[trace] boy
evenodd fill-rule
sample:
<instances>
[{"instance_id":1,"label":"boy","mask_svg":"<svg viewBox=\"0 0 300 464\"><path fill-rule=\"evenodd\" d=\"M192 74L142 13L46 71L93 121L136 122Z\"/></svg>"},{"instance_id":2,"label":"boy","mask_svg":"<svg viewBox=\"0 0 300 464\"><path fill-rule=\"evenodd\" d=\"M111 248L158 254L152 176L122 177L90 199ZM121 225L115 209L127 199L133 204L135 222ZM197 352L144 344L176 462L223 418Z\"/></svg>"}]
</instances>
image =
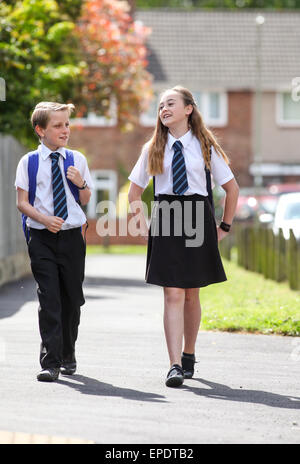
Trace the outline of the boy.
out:
<instances>
[{"instance_id":1,"label":"boy","mask_svg":"<svg viewBox=\"0 0 300 464\"><path fill-rule=\"evenodd\" d=\"M38 168L36 176L36 192L33 206L29 201L29 182L28 165L29 153L22 157L17 168L15 185L17 189L17 207L27 218L26 222L29 232L28 250L31 262L31 268L38 287L37 291L40 305L38 318L41 338L40 361L42 369L36 378L40 381L55 381L60 373L70 375L76 371L75 344L80 320L80 306L84 304L82 285L84 277L85 243L80 229L86 222L86 218L69 186L70 180L78 189L80 205L88 204L91 195L92 181L85 157L79 152L73 151L74 165L69 166L65 177L64 162L66 155L65 145L67 145L70 133L69 117L75 105L50 102L41 102L35 107L31 119L32 125L41 142L38 148Z\"/></svg>"}]
</instances>

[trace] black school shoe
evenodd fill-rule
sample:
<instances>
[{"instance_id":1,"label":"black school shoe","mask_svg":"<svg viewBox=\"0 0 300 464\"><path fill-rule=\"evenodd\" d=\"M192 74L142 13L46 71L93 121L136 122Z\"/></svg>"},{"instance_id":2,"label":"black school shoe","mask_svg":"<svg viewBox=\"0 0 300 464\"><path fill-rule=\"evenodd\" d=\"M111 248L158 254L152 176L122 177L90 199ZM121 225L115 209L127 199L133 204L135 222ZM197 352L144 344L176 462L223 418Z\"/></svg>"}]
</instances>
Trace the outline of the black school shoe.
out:
<instances>
[{"instance_id":1,"label":"black school shoe","mask_svg":"<svg viewBox=\"0 0 300 464\"><path fill-rule=\"evenodd\" d=\"M61 366L60 371L62 375L71 375L75 373L76 371L77 366L76 362L65 362L63 361Z\"/></svg>"},{"instance_id":2,"label":"black school shoe","mask_svg":"<svg viewBox=\"0 0 300 464\"><path fill-rule=\"evenodd\" d=\"M48 382L52 382L58 379L59 373L60 368L50 368L46 369L43 369L37 376L37 380L40 381Z\"/></svg>"},{"instance_id":3,"label":"black school shoe","mask_svg":"<svg viewBox=\"0 0 300 464\"><path fill-rule=\"evenodd\" d=\"M75 373L77 366L75 355L73 354L74 355L67 356L63 359L60 370L61 374L66 375L71 375Z\"/></svg>"},{"instance_id":4,"label":"black school shoe","mask_svg":"<svg viewBox=\"0 0 300 464\"><path fill-rule=\"evenodd\" d=\"M170 369L167 375L166 381L165 382L166 386L171 387L177 387L182 385L184 381L184 373L182 368L178 364L174 364Z\"/></svg>"},{"instance_id":5,"label":"black school shoe","mask_svg":"<svg viewBox=\"0 0 300 464\"><path fill-rule=\"evenodd\" d=\"M194 373L194 365L196 361L195 359L195 355L193 354L187 354L183 352L182 355L181 362L182 360L182 368L184 372L184 378L190 379L193 377Z\"/></svg>"}]
</instances>

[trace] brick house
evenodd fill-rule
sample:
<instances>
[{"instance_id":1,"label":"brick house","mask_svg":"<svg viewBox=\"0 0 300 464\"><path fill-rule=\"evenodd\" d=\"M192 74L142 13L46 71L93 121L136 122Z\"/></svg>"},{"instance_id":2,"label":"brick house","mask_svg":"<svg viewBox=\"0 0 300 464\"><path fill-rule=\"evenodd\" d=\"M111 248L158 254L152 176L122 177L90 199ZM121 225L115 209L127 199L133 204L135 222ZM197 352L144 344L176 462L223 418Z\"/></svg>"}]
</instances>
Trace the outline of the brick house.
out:
<instances>
[{"instance_id":1,"label":"brick house","mask_svg":"<svg viewBox=\"0 0 300 464\"><path fill-rule=\"evenodd\" d=\"M201 10L189 11L154 9L134 12L135 20L141 21L152 29L147 45L148 51L149 70L154 77L155 99L147 114L141 115L140 124L129 134L120 134L113 121L108 122L92 115L82 122L82 129L72 131L71 147L82 150L87 156L97 186L88 213L90 219L89 242L100 242L95 233L96 203L105 197L115 200L118 192L137 159L142 146L152 133L155 123L158 94L163 90L178 84L188 87L192 91L207 125L211 128L231 160L231 167L241 187L252 186L257 179L265 185L271 182L300 181L300 101L300 37L300 12L263 12L264 24L256 24L257 11L207 11Z\"/></svg>"}]
</instances>

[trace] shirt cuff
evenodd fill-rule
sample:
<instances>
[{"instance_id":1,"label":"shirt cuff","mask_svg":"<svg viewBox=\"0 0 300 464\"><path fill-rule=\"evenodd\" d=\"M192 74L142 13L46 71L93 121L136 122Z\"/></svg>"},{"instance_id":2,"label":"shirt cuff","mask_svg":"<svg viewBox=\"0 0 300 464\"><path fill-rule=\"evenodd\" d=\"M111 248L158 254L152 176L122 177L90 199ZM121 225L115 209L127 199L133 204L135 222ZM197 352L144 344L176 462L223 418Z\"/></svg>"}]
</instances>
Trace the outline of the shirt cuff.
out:
<instances>
[{"instance_id":1,"label":"shirt cuff","mask_svg":"<svg viewBox=\"0 0 300 464\"><path fill-rule=\"evenodd\" d=\"M135 184L144 189L145 189L148 184L148 183L145 185L141 185L143 184L139 181L138 181L132 177L130 176L129 175L128 179Z\"/></svg>"},{"instance_id":2,"label":"shirt cuff","mask_svg":"<svg viewBox=\"0 0 300 464\"><path fill-rule=\"evenodd\" d=\"M18 187L19 188L27 192L29 191L29 187L27 186L22 185L19 183L17 184L16 182L15 185L16 191Z\"/></svg>"},{"instance_id":3,"label":"shirt cuff","mask_svg":"<svg viewBox=\"0 0 300 464\"><path fill-rule=\"evenodd\" d=\"M235 175L231 174L225 178L224 177L220 183L219 181L219 185L221 185L221 186L234 178L234 176Z\"/></svg>"}]
</instances>

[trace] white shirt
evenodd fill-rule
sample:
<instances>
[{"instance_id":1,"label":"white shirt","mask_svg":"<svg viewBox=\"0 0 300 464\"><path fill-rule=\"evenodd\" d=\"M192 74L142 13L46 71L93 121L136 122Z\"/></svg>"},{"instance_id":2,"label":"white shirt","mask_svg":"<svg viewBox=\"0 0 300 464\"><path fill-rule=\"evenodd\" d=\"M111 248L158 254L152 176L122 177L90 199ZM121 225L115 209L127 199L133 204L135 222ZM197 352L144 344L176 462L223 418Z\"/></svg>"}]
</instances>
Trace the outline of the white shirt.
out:
<instances>
[{"instance_id":1,"label":"white shirt","mask_svg":"<svg viewBox=\"0 0 300 464\"><path fill-rule=\"evenodd\" d=\"M183 153L185 160L188 183L189 187L184 195L199 194L207 197L205 165L199 140L193 134L190 130L179 139L183 146ZM155 194L173 194L172 167L172 162L174 151L172 147L176 140L169 132L168 139L165 148L163 165L164 169L162 174L155 175ZM223 185L234 177L233 173L221 155L217 154L212 145L211 156L211 171L214 181L220 185ZM149 182L151 176L147 173L148 157L148 150L149 144L145 144L141 154L129 177L129 180L141 187L145 189Z\"/></svg>"},{"instance_id":2,"label":"white shirt","mask_svg":"<svg viewBox=\"0 0 300 464\"><path fill-rule=\"evenodd\" d=\"M33 206L41 213L50 216L54 216L52 179L52 162L50 155L52 151L42 143L38 148L39 158L39 165L37 175L37 181L35 201ZM68 214L68 216L62 226L62 230L80 227L86 223L86 217L80 206L76 201L70 189L65 176L63 158L66 158L65 148L61 147L55 151L60 153L59 162L66 194ZM15 187L18 187L28 192L29 190L28 167L28 153L21 158L16 173ZM72 150L74 157L74 165L79 171L82 177L87 183L88 187L91 189L93 185L86 159L80 152ZM44 225L29 218L27 220L27 226L37 229L45 229Z\"/></svg>"}]
</instances>

